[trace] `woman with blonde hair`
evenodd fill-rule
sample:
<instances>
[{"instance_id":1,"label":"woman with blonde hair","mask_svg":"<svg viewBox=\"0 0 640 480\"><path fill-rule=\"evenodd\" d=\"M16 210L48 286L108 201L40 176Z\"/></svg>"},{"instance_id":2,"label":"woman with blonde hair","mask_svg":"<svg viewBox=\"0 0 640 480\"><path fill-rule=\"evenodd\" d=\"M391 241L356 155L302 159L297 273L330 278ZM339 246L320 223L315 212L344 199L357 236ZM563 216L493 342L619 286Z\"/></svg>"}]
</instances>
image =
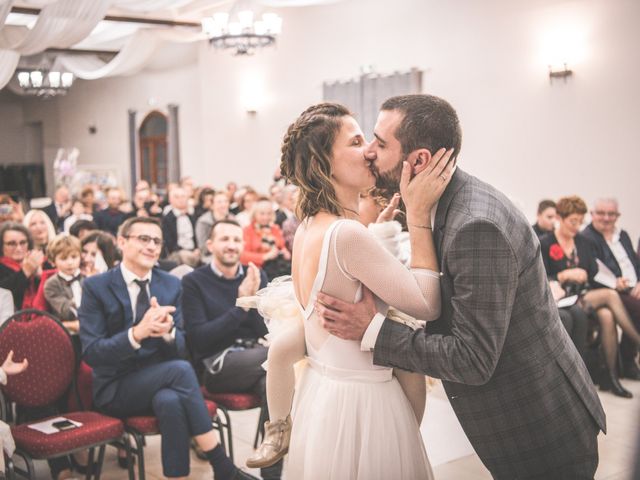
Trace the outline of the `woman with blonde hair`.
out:
<instances>
[{"instance_id":1,"label":"woman with blonde hair","mask_svg":"<svg viewBox=\"0 0 640 480\"><path fill-rule=\"evenodd\" d=\"M416 318L427 321L436 319L440 312L440 288L437 261L430 229L409 227L415 243L410 270L385 250L358 220L358 200L361 191L374 185L375 178L365 157L366 141L356 121L344 106L324 102L309 108L288 129L282 146L281 171L286 179L300 188L298 214L302 221L294 239L292 271L295 300L301 313L301 322L277 336L270 348L267 375L267 395L271 421L267 423L265 441L247 464L265 467L290 452L285 472L288 478L313 479L429 479L433 477L419 429L425 400L425 376L374 366L371 352L361 350L360 342L341 340L324 329L314 307L316 295L321 292L355 303L365 296L375 297L379 312L387 313L389 304ZM450 152L440 151L433 157L436 167L428 174L432 204L436 203L447 184L439 175L451 176ZM306 353L308 361L295 394L291 423L289 413L294 382L291 365ZM408 168L401 185L405 190L409 179Z\"/></svg>"},{"instance_id":2,"label":"woman with blonde hair","mask_svg":"<svg viewBox=\"0 0 640 480\"><path fill-rule=\"evenodd\" d=\"M23 224L30 232L33 240L34 248L40 250L46 255L46 250L49 243L56 235L56 231L52 222L48 216L43 210L33 209L27 212L23 220ZM47 270L54 268L49 261L45 259L42 269Z\"/></svg>"}]
</instances>

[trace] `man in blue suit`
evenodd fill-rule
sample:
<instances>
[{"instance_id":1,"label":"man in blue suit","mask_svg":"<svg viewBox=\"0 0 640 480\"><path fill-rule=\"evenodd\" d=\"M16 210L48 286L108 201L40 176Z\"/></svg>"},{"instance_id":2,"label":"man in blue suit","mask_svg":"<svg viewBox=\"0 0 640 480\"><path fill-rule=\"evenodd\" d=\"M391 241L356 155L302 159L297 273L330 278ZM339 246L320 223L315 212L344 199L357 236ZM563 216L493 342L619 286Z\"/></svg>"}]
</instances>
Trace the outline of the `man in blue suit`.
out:
<instances>
[{"instance_id":1,"label":"man in blue suit","mask_svg":"<svg viewBox=\"0 0 640 480\"><path fill-rule=\"evenodd\" d=\"M136 217L123 222L117 240L123 256L122 264L102 274L89 278L83 283L83 296L79 312L80 330L84 359L93 369L93 394L95 407L117 418L152 413L157 417L162 437L162 459L164 476L171 478L186 478L189 474L189 443L192 436L206 455L213 468L216 480L227 479L251 479L255 478L237 469L226 455L213 433L211 420L201 394L196 376L190 364L182 359L186 353L180 304L181 289L179 279L154 268L162 249L162 232L159 222L153 218Z\"/></svg>"}]
</instances>

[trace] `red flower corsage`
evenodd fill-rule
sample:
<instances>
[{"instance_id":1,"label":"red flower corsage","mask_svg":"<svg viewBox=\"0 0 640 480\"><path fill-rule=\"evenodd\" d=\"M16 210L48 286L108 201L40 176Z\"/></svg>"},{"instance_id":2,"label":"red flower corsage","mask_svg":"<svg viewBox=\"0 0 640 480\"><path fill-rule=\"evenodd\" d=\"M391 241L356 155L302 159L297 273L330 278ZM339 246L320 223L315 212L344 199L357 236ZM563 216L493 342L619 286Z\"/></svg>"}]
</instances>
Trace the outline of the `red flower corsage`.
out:
<instances>
[{"instance_id":1,"label":"red flower corsage","mask_svg":"<svg viewBox=\"0 0 640 480\"><path fill-rule=\"evenodd\" d=\"M564 258L564 252L562 248L559 244L558 244L557 243L550 246L549 253L550 258L554 260L554 261L558 261Z\"/></svg>"}]
</instances>

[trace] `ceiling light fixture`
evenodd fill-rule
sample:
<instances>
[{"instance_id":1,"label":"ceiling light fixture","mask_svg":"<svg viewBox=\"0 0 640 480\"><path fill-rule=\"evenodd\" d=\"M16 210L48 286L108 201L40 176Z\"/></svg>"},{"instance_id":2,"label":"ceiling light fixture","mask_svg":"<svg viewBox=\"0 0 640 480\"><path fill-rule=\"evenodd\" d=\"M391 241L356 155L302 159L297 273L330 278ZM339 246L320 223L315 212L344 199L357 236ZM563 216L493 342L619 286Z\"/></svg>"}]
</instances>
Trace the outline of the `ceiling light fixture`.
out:
<instances>
[{"instance_id":1,"label":"ceiling light fixture","mask_svg":"<svg viewBox=\"0 0 640 480\"><path fill-rule=\"evenodd\" d=\"M234 55L252 55L256 49L275 44L276 36L281 33L282 19L276 13L263 13L260 19L256 20L255 9L251 1L237 1L229 12L219 12L210 17L202 18L202 27L204 32L209 38L210 43L216 48L234 50Z\"/></svg>"}]
</instances>

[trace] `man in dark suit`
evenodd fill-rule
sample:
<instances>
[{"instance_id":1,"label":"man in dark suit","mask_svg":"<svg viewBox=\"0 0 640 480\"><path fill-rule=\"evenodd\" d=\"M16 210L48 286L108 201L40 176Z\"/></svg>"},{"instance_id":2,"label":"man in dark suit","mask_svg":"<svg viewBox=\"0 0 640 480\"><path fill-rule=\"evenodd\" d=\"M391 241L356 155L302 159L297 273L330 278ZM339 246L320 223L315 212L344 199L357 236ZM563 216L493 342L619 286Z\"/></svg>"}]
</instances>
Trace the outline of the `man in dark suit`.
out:
<instances>
[{"instance_id":1,"label":"man in dark suit","mask_svg":"<svg viewBox=\"0 0 640 480\"><path fill-rule=\"evenodd\" d=\"M84 359L93 369L93 394L95 407L114 416L123 417L152 413L158 418L162 439L162 459L164 475L170 478L186 478L189 474L189 445L193 436L211 463L217 480L254 478L238 470L224 453L213 432L211 420L201 394L196 376L190 364L182 359L186 353L180 304L181 289L179 279L154 268L163 242L159 221L152 218L134 217L122 224L117 241L123 255L122 264L104 273L88 278L83 285L83 294L79 314Z\"/></svg>"},{"instance_id":2,"label":"man in dark suit","mask_svg":"<svg viewBox=\"0 0 640 480\"><path fill-rule=\"evenodd\" d=\"M63 225L64 221L71 213L71 199L68 187L62 186L55 191L52 203L46 207L42 209L49 217L55 227L57 232L63 231Z\"/></svg>"},{"instance_id":3,"label":"man in dark suit","mask_svg":"<svg viewBox=\"0 0 640 480\"><path fill-rule=\"evenodd\" d=\"M421 172L433 169L432 155L442 148L453 149L457 156L461 143L460 125L455 110L444 100L429 95L411 95L389 99L383 105L367 155L382 183L396 183L403 169L407 183L402 186L409 228L432 230L441 270L442 315L425 329L415 330L377 314L372 295L367 292L360 303L350 304L320 294L316 306L330 332L345 339L360 340L363 349L374 348L374 363L422 373L442 379L445 390L463 428L483 463L496 479L549 478L593 478L598 462L597 433L605 428L605 415L584 364L559 320L558 311L548 286L539 243L526 219L505 196L492 187L458 169L454 173L434 212L426 212ZM411 170L415 176L408 182Z\"/></svg>"},{"instance_id":4,"label":"man in dark suit","mask_svg":"<svg viewBox=\"0 0 640 480\"><path fill-rule=\"evenodd\" d=\"M125 220L134 216L130 213L127 213L121 210L121 208L123 201L123 192L119 188L113 187L107 190L106 195L108 206L104 209L99 211L94 214L93 220L97 225L99 229L117 236L118 229Z\"/></svg>"},{"instance_id":5,"label":"man in dark suit","mask_svg":"<svg viewBox=\"0 0 640 480\"><path fill-rule=\"evenodd\" d=\"M164 256L170 260L182 264L186 264L192 267L198 266L200 254L196 244L195 229L195 219L189 212L188 197L186 191L181 187L174 187L169 194L170 209L162 219L162 230L164 238Z\"/></svg>"},{"instance_id":6,"label":"man in dark suit","mask_svg":"<svg viewBox=\"0 0 640 480\"><path fill-rule=\"evenodd\" d=\"M616 223L620 215L617 199L611 198L603 198L596 201L591 212L592 222L581 233L593 243L596 257L600 260L613 272L617 279L616 289L636 328L640 330L640 262L635 254L631 240L627 232L617 227ZM636 362L638 347L624 332L620 344L620 354L622 358L622 373L624 377L640 381L640 370Z\"/></svg>"}]
</instances>

